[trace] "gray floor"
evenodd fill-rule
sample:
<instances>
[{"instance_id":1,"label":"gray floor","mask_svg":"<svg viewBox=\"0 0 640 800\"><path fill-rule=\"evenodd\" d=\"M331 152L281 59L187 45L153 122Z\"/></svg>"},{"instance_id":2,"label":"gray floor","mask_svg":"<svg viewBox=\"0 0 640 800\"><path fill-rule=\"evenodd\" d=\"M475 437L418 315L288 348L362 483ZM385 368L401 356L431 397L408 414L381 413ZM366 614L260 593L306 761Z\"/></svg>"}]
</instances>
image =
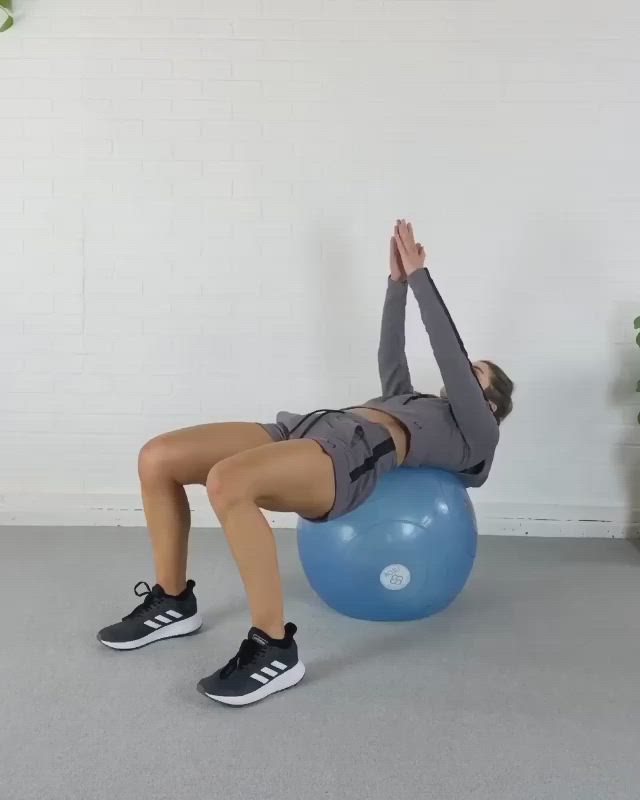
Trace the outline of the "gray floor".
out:
<instances>
[{"instance_id":1,"label":"gray floor","mask_svg":"<svg viewBox=\"0 0 640 800\"><path fill-rule=\"evenodd\" d=\"M308 587L298 565L293 532L278 534L290 616L300 625L299 644L309 672L300 686L248 709L226 709L208 701L194 690L196 681L232 656L248 626L240 584L219 532L196 531L193 536L193 573L207 626L200 635L127 653L110 652L95 641L95 631L134 607L133 583L150 577L146 535L143 530L5 528L0 530L0 606L2 610L0 766L0 800L140 800L214 800L349 798L436 798L446 800L636 800L640 795L640 551L628 541L481 538L478 561L468 588L449 610L429 620L402 624L364 623L343 618L322 605Z\"/></svg>"}]
</instances>

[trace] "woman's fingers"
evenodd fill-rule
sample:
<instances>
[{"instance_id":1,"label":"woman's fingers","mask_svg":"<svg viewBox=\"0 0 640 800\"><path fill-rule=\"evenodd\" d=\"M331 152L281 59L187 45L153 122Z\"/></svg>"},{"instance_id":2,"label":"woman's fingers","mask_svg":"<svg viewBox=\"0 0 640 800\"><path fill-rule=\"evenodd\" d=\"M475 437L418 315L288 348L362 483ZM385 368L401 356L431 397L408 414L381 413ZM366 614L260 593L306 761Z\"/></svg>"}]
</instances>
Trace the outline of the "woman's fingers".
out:
<instances>
[{"instance_id":1,"label":"woman's fingers","mask_svg":"<svg viewBox=\"0 0 640 800\"><path fill-rule=\"evenodd\" d=\"M394 228L394 237L393 237L396 248L396 251L399 257L401 257L403 253L403 249L401 245L403 244L402 233L402 228L403 220L398 219Z\"/></svg>"},{"instance_id":2,"label":"woman's fingers","mask_svg":"<svg viewBox=\"0 0 640 800\"><path fill-rule=\"evenodd\" d=\"M395 281L401 280L404 274L402 259L398 250L395 238L393 235L390 239L390 272L391 278Z\"/></svg>"},{"instance_id":3,"label":"woman's fingers","mask_svg":"<svg viewBox=\"0 0 640 800\"><path fill-rule=\"evenodd\" d=\"M404 251L399 247L402 245L405 251L411 252L417 249L418 245L415 241L414 233L412 223L408 222L404 219L397 219L394 228L394 237L397 243L401 253Z\"/></svg>"},{"instance_id":4,"label":"woman's fingers","mask_svg":"<svg viewBox=\"0 0 640 800\"><path fill-rule=\"evenodd\" d=\"M391 236L389 242L389 253L390 263L392 268L396 263L398 258L397 253L394 236Z\"/></svg>"},{"instance_id":5,"label":"woman's fingers","mask_svg":"<svg viewBox=\"0 0 640 800\"><path fill-rule=\"evenodd\" d=\"M414 241L413 236L414 238L412 223L403 218L397 221L398 226L403 233L408 236Z\"/></svg>"},{"instance_id":6,"label":"woman's fingers","mask_svg":"<svg viewBox=\"0 0 640 800\"><path fill-rule=\"evenodd\" d=\"M403 258L408 255L408 251L406 246L402 238L401 233L396 233L394 237L398 250L400 254Z\"/></svg>"},{"instance_id":7,"label":"woman's fingers","mask_svg":"<svg viewBox=\"0 0 640 800\"><path fill-rule=\"evenodd\" d=\"M410 249L415 247L413 232L412 228L410 223L407 223L404 219L400 221L399 228L399 232L402 239L406 247Z\"/></svg>"}]
</instances>

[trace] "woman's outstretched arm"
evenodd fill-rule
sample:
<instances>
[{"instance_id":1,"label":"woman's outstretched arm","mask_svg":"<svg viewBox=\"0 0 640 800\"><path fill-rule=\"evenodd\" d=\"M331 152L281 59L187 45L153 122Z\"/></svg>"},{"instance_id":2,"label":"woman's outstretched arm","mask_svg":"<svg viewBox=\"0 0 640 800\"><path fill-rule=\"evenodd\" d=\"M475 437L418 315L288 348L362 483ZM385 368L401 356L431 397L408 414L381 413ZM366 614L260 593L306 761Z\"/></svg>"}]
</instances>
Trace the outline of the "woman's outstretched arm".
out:
<instances>
[{"instance_id":1,"label":"woman's outstretched arm","mask_svg":"<svg viewBox=\"0 0 640 800\"><path fill-rule=\"evenodd\" d=\"M488 401L480 384L455 325L427 269L423 268L425 255L421 247L414 245L412 227L403 223L396 238L411 288L417 300L423 322L429 336L434 355L438 364L456 422L469 446L483 448L496 442L498 435L498 426Z\"/></svg>"},{"instance_id":2,"label":"woman's outstretched arm","mask_svg":"<svg viewBox=\"0 0 640 800\"><path fill-rule=\"evenodd\" d=\"M390 273L382 316L380 340L378 354L379 371L382 389L382 396L385 398L413 392L410 374L405 352L405 325L407 290L406 278L394 238L392 238L390 244Z\"/></svg>"}]
</instances>

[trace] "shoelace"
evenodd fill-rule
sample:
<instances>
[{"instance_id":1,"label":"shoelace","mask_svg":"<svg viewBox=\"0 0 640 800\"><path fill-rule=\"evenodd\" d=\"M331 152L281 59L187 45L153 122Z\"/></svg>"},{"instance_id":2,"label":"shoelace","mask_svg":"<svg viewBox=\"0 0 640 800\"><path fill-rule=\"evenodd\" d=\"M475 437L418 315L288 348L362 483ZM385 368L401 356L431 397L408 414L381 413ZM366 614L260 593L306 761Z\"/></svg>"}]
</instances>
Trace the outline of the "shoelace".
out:
<instances>
[{"instance_id":1,"label":"shoelace","mask_svg":"<svg viewBox=\"0 0 640 800\"><path fill-rule=\"evenodd\" d=\"M155 591L150 587L146 581L139 581L134 588L134 593L139 597L144 597L144 601L139 605L129 614L123 617L123 621L135 618L145 613L150 609L161 603L164 598L163 594ZM143 591L138 591L139 587L143 587Z\"/></svg>"},{"instance_id":2,"label":"shoelace","mask_svg":"<svg viewBox=\"0 0 640 800\"><path fill-rule=\"evenodd\" d=\"M256 657L265 649L255 641L250 639L245 639L242 643L237 653L222 669L219 676L224 679L230 676L235 670L244 668L253 662Z\"/></svg>"}]
</instances>

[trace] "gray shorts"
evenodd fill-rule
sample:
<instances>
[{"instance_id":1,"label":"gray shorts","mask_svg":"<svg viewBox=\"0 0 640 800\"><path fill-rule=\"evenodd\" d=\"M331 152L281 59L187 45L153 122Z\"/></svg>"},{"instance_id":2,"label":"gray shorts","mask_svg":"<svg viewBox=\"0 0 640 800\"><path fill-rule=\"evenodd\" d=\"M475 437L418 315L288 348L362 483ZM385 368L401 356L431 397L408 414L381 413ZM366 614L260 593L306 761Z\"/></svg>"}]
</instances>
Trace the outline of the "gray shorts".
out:
<instances>
[{"instance_id":1,"label":"gray shorts","mask_svg":"<svg viewBox=\"0 0 640 800\"><path fill-rule=\"evenodd\" d=\"M375 487L379 477L397 466L397 459L394 441L384 425L372 422L352 411L316 412L310 416L283 412L277 414L277 423L261 425L271 436L275 442L303 438L316 441L332 459L335 478L335 502L330 512L318 521L333 519L353 510L367 499Z\"/></svg>"}]
</instances>

